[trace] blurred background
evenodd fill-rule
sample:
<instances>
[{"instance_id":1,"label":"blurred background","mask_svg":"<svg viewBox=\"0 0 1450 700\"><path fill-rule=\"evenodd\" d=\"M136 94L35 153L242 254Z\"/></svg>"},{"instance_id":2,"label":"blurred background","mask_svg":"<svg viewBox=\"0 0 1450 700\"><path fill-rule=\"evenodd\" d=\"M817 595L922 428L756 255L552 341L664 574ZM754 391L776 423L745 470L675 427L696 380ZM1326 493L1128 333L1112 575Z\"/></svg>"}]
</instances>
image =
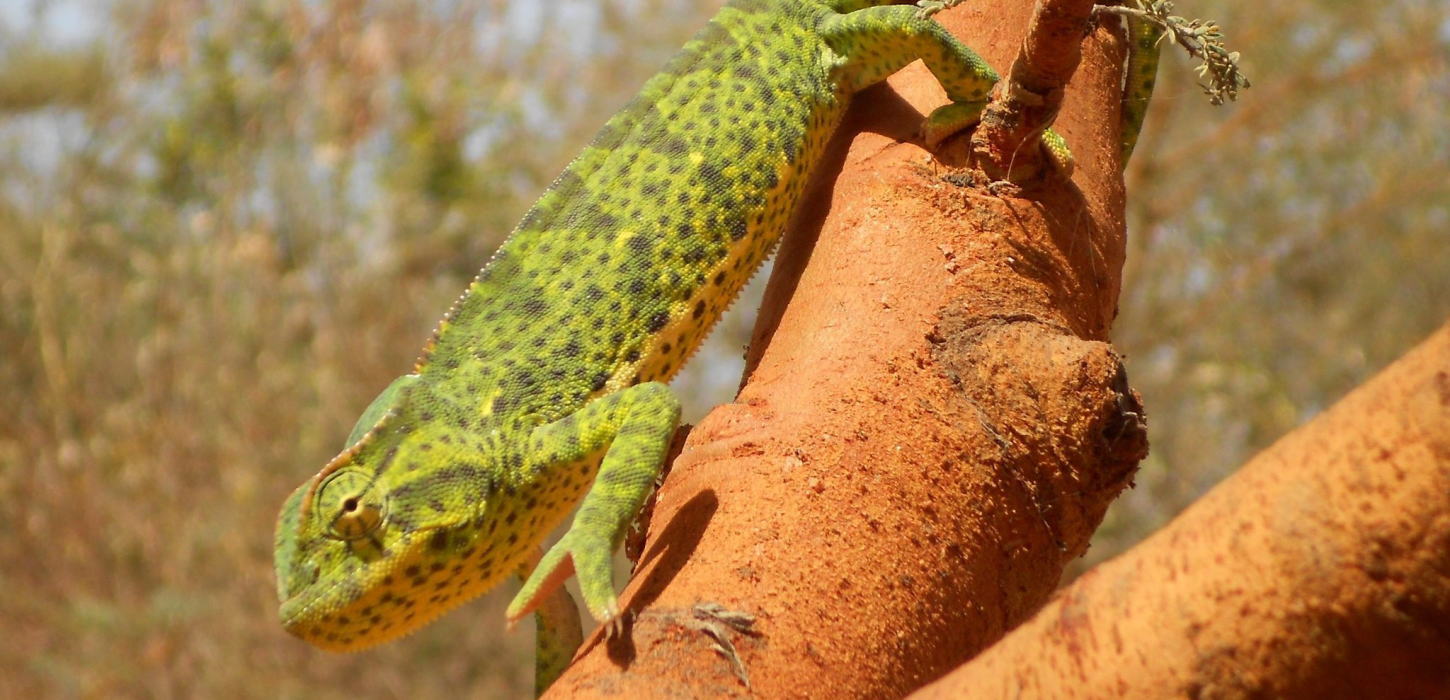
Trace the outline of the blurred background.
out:
<instances>
[{"instance_id":1,"label":"blurred background","mask_svg":"<svg viewBox=\"0 0 1450 700\"><path fill-rule=\"evenodd\" d=\"M407 370L433 325L535 196L597 128L719 5L718 0L52 0L0 0L0 531L0 696L523 697L530 691L532 633L503 634L500 591L401 641L358 655L326 655L288 637L278 625L271 559L273 519L284 496L334 454L362 408L393 377ZM1259 449L1320 411L1447 320L1450 303L1450 6L1440 0L1389 2L1183 0L1179 13L1220 19L1254 86L1237 105L1213 109L1200 96L1187 60L1170 56L1130 174L1130 255L1115 340L1148 407L1153 453L1108 518L1083 566L1119 552L1155 529ZM761 284L754 284L677 385L692 421L733 396Z\"/></svg>"}]
</instances>

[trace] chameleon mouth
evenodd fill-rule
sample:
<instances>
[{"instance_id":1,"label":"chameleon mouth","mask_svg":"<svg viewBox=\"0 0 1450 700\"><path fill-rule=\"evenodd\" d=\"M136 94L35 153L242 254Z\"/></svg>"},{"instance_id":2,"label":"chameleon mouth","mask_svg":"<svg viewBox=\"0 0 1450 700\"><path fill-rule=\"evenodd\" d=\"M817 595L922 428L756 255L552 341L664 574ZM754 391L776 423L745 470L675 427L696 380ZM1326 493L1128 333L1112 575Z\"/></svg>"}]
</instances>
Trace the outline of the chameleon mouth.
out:
<instances>
[{"instance_id":1,"label":"chameleon mouth","mask_svg":"<svg viewBox=\"0 0 1450 700\"><path fill-rule=\"evenodd\" d=\"M339 594L351 588L342 584L319 588L310 587L282 603L279 611L283 626L290 634L324 650L336 652L355 652L408 635L473 597L469 593L435 601L413 595L396 586L384 584L350 600L338 601ZM382 581L397 580L397 576L386 576Z\"/></svg>"}]
</instances>

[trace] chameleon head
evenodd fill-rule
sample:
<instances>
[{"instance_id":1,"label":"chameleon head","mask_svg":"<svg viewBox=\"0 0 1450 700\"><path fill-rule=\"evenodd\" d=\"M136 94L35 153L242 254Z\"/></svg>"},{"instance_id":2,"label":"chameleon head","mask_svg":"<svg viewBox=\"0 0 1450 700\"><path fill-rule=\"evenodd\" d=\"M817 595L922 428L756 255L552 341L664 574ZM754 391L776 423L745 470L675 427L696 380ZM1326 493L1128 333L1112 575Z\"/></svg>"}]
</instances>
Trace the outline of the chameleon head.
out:
<instances>
[{"instance_id":1,"label":"chameleon head","mask_svg":"<svg viewBox=\"0 0 1450 700\"><path fill-rule=\"evenodd\" d=\"M439 425L458 425L453 421L417 421L408 414L441 410L435 402L419 402L422 389L405 393L372 429L291 494L281 512L276 533L275 561L283 625L292 633L322 648L339 651L360 649L411 632L447 610L488 589L515 570L526 549L490 546L499 520L491 507L498 486L486 439L475 431L450 433Z\"/></svg>"}]
</instances>

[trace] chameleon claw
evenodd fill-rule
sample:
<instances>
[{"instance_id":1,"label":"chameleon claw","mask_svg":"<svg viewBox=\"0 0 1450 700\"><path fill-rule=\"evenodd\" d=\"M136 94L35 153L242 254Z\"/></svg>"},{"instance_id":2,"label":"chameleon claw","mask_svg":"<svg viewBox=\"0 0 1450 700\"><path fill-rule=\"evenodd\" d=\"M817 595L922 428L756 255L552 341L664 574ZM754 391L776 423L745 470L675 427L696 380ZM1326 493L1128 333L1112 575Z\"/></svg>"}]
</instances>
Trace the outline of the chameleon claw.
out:
<instances>
[{"instance_id":1,"label":"chameleon claw","mask_svg":"<svg viewBox=\"0 0 1450 700\"><path fill-rule=\"evenodd\" d=\"M608 619L603 621L602 625L605 629L605 637L609 640L619 639L623 637L625 630L625 615L615 612Z\"/></svg>"},{"instance_id":2,"label":"chameleon claw","mask_svg":"<svg viewBox=\"0 0 1450 700\"><path fill-rule=\"evenodd\" d=\"M916 16L919 19L927 19L936 14L944 10L949 9L964 2L966 0L919 0L916 4L918 8Z\"/></svg>"}]
</instances>

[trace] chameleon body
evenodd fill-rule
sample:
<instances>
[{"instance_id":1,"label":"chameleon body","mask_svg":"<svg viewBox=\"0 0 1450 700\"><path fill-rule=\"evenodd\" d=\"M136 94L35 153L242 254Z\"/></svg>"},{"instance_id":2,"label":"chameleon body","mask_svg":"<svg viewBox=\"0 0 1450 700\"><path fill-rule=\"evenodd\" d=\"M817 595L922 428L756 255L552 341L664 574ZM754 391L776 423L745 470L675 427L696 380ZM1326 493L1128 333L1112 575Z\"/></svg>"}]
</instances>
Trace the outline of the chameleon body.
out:
<instances>
[{"instance_id":1,"label":"chameleon body","mask_svg":"<svg viewBox=\"0 0 1450 700\"><path fill-rule=\"evenodd\" d=\"M962 105L982 106L998 76L918 7L868 0L732 0L613 118L546 191L440 323L413 372L390 384L358 421L347 448L288 498L278 521L275 558L284 627L321 648L350 651L403 635L516 573L531 572L507 613L511 622L538 608L571 573L577 575L587 609L600 622L618 617L610 558L656 479L679 417L679 404L666 386L780 238L820 156L854 93L920 58L947 90L958 123ZM534 565L538 545L578 505L567 534ZM573 646L557 639L540 677L560 670Z\"/></svg>"}]
</instances>

